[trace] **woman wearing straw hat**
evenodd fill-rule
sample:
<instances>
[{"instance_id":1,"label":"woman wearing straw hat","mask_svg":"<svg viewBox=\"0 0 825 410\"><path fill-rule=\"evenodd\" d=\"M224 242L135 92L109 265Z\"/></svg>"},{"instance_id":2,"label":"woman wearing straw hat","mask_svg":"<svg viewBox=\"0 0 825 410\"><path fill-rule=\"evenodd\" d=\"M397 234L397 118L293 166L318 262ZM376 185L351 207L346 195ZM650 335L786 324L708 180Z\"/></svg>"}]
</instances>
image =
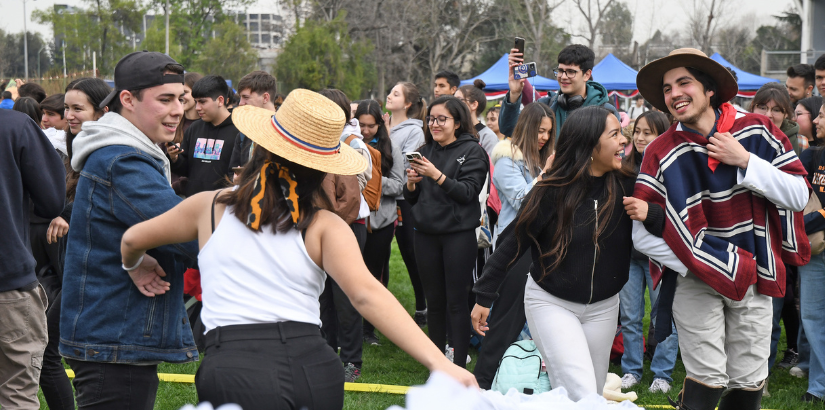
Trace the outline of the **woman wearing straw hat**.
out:
<instances>
[{"instance_id":1,"label":"woman wearing straw hat","mask_svg":"<svg viewBox=\"0 0 825 410\"><path fill-rule=\"evenodd\" d=\"M327 271L348 295L357 309L392 341L432 371L444 371L467 385L476 385L471 374L451 364L385 288L373 278L361 259L347 257L360 252L351 229L338 217L320 207L325 201L320 185L327 172L351 176L363 171L367 164L361 155L338 140L345 122L341 108L316 92L293 90L275 116L271 111L247 106L235 108L232 121L257 145L236 189L197 194L161 216L131 228L122 239L122 255L125 266L140 266L130 273L135 284L148 298L170 289L163 272L145 250L168 244L199 239L204 308L202 312L207 342L204 361L195 379L200 400L215 404L236 403L247 409L276 408L342 409L344 372L338 357L321 336L318 301Z\"/></svg>"}]
</instances>

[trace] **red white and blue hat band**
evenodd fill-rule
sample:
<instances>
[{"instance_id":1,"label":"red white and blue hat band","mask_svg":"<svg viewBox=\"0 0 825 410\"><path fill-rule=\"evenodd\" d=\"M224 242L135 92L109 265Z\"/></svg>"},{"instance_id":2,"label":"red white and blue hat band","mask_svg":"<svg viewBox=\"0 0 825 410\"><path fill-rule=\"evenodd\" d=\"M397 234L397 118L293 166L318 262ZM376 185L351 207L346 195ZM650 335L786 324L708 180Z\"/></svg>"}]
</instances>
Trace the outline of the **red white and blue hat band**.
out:
<instances>
[{"instance_id":1,"label":"red white and blue hat band","mask_svg":"<svg viewBox=\"0 0 825 410\"><path fill-rule=\"evenodd\" d=\"M340 141L336 146L331 148L314 145L300 139L290 133L279 124L274 114L271 121L271 122L276 131L286 140L304 150L309 152L321 155L332 155L338 153L340 150Z\"/></svg>"}]
</instances>

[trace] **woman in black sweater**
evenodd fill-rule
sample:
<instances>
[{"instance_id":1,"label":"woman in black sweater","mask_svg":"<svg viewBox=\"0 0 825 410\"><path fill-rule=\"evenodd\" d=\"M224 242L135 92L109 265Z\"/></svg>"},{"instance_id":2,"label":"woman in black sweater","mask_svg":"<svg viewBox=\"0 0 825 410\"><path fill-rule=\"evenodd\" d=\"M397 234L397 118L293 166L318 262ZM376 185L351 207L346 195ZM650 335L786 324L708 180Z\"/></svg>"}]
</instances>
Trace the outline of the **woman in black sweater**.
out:
<instances>
[{"instance_id":1,"label":"woman in black sweater","mask_svg":"<svg viewBox=\"0 0 825 410\"><path fill-rule=\"evenodd\" d=\"M423 158L410 161L411 169L407 170L407 182L403 191L404 197L412 207L412 212L415 223L415 255L427 302L430 339L439 347L446 345L446 316L450 315L451 333L455 347L454 364L464 368L470 336L468 295L473 283L473 274L477 252L477 242L475 231L481 217L479 197L489 170L489 158L476 137L467 106L460 100L452 96L443 96L433 101L428 110L425 145L418 149Z\"/></svg>"},{"instance_id":2,"label":"woman in black sweater","mask_svg":"<svg viewBox=\"0 0 825 410\"><path fill-rule=\"evenodd\" d=\"M515 220L503 233L505 237L487 263L482 276L474 287L477 303L472 313L473 327L480 332L486 331L489 308L497 297L497 290L506 273L507 267L530 249L534 261L525 290L525 311L532 335L545 361L552 387L565 386L570 398L576 401L589 394L602 394L608 368L610 348L615 334L619 305L618 294L627 280L632 246L630 217L624 212L623 196L631 196L635 179L632 168L623 165L621 155L626 144L619 122L608 110L596 106L581 108L572 113L561 129L554 164L527 196Z\"/></svg>"}]
</instances>

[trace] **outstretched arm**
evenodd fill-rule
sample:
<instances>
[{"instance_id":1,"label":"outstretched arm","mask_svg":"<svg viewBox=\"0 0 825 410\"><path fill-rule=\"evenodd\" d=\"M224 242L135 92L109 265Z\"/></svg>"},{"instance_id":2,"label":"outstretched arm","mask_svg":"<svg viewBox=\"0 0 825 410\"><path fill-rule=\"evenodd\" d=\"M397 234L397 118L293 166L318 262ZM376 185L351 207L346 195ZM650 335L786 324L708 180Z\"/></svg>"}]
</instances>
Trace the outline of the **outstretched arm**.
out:
<instances>
[{"instance_id":1,"label":"outstretched arm","mask_svg":"<svg viewBox=\"0 0 825 410\"><path fill-rule=\"evenodd\" d=\"M477 382L472 374L450 362L418 327L406 311L386 288L371 275L360 257L353 258L353 255L360 255L360 251L351 228L338 218L324 211L317 213L316 219L307 231L306 246L310 257L332 277L347 295L355 308L368 320L394 343L431 371L443 371L467 386L477 386Z\"/></svg>"}]
</instances>

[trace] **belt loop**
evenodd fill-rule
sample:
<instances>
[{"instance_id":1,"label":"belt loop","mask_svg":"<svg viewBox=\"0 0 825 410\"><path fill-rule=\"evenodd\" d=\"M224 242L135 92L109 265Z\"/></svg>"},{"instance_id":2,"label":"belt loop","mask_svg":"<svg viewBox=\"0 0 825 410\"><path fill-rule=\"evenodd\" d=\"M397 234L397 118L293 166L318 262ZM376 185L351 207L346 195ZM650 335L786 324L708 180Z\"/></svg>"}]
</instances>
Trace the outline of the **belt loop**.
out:
<instances>
[{"instance_id":1,"label":"belt loop","mask_svg":"<svg viewBox=\"0 0 825 410\"><path fill-rule=\"evenodd\" d=\"M218 348L220 347L220 331L221 327L220 326L215 328L215 347Z\"/></svg>"},{"instance_id":2,"label":"belt loop","mask_svg":"<svg viewBox=\"0 0 825 410\"><path fill-rule=\"evenodd\" d=\"M283 325L282 327L283 322L279 322L277 323L280 335L281 342L284 344L286 344L287 343L285 335Z\"/></svg>"}]
</instances>

